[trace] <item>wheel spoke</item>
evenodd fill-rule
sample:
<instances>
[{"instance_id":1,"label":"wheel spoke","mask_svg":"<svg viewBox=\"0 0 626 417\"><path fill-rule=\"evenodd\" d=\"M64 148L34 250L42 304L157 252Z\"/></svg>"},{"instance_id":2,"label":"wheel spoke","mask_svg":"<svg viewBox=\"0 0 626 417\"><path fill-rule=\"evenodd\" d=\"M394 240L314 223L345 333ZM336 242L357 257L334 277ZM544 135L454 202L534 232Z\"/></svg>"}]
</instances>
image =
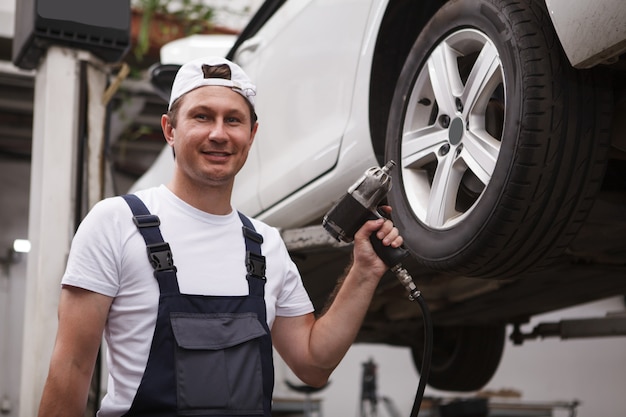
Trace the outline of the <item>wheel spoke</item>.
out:
<instances>
[{"instance_id":1,"label":"wheel spoke","mask_svg":"<svg viewBox=\"0 0 626 417\"><path fill-rule=\"evenodd\" d=\"M450 116L455 114L456 110L455 101L455 96L459 96L463 90L463 85L458 70L456 60L458 55L445 41L434 50L428 61L428 71L433 91L441 113L446 114Z\"/></svg>"},{"instance_id":2,"label":"wheel spoke","mask_svg":"<svg viewBox=\"0 0 626 417\"><path fill-rule=\"evenodd\" d=\"M448 154L440 159L434 176L428 201L428 206L426 216L426 224L432 227L440 227L444 226L447 220L453 217L456 213L455 206L457 191L463 174L455 168L455 159L452 154Z\"/></svg>"},{"instance_id":3,"label":"wheel spoke","mask_svg":"<svg viewBox=\"0 0 626 417\"><path fill-rule=\"evenodd\" d=\"M463 141L463 148L461 152L460 157L468 167L480 180L485 185L487 185L493 173L498 157L500 149L500 142L493 138L484 130L472 131L466 132Z\"/></svg>"},{"instance_id":4,"label":"wheel spoke","mask_svg":"<svg viewBox=\"0 0 626 417\"><path fill-rule=\"evenodd\" d=\"M435 154L441 146L447 142L447 136L446 131L434 126L429 126L424 128L409 132L404 133L402 141L402 148L401 152L402 158L402 167L407 168L420 168L418 162L422 160L429 155Z\"/></svg>"},{"instance_id":5,"label":"wheel spoke","mask_svg":"<svg viewBox=\"0 0 626 417\"><path fill-rule=\"evenodd\" d=\"M500 70L501 65L497 51L491 43L487 41L484 45L470 73L462 95L462 102L465 103L464 110L464 116L476 111L483 112L492 93L494 83L499 83L503 79Z\"/></svg>"}]
</instances>

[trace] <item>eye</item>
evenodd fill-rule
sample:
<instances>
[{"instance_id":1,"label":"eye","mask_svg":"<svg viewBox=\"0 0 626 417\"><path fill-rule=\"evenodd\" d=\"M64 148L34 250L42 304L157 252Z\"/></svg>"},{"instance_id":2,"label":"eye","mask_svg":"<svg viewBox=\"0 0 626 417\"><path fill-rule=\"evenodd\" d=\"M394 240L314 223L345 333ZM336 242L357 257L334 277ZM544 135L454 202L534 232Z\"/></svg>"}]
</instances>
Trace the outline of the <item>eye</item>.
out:
<instances>
[{"instance_id":1,"label":"eye","mask_svg":"<svg viewBox=\"0 0 626 417\"><path fill-rule=\"evenodd\" d=\"M237 124L242 123L241 119L238 117L235 116L225 117L225 122L229 124Z\"/></svg>"}]
</instances>

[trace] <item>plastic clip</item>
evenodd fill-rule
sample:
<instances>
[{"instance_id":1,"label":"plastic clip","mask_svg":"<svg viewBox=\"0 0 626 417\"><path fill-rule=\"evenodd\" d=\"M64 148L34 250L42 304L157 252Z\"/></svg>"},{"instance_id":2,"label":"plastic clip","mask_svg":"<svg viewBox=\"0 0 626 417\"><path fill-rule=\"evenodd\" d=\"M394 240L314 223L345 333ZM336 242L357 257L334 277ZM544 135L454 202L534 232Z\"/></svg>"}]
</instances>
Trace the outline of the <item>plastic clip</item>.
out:
<instances>
[{"instance_id":1,"label":"plastic clip","mask_svg":"<svg viewBox=\"0 0 626 417\"><path fill-rule=\"evenodd\" d=\"M158 216L150 214L146 215L137 215L133 217L133 221L137 227L141 228L148 227L156 227L160 226L160 220Z\"/></svg>"},{"instance_id":2,"label":"plastic clip","mask_svg":"<svg viewBox=\"0 0 626 417\"><path fill-rule=\"evenodd\" d=\"M155 271L171 270L175 269L173 261L173 257L168 243L162 242L164 243L159 243L147 245L148 256L151 264Z\"/></svg>"},{"instance_id":3,"label":"plastic clip","mask_svg":"<svg viewBox=\"0 0 626 417\"><path fill-rule=\"evenodd\" d=\"M257 278L265 280L266 264L264 256L253 253L248 251L246 255L246 259L247 273Z\"/></svg>"}]
</instances>

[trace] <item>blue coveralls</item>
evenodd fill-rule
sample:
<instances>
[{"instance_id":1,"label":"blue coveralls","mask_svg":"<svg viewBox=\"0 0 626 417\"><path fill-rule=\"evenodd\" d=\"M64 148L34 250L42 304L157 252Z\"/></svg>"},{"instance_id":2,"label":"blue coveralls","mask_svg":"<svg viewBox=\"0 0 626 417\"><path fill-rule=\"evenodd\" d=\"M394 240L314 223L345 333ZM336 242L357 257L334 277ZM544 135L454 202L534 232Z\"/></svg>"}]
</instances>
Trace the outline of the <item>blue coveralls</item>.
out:
<instances>
[{"instance_id":1,"label":"blue coveralls","mask_svg":"<svg viewBox=\"0 0 626 417\"><path fill-rule=\"evenodd\" d=\"M131 194L123 196L134 214L133 220L146 241L148 253L160 291L158 314L148 361L140 384L130 409L124 416L159 417L192 416L231 417L270 417L274 380L271 335L267 324L264 295L265 275L265 259L261 253L262 236L256 232L249 219L240 213L246 247L247 276L249 296L209 296L180 294L170 245L164 242L159 227L160 222L157 216L151 214L139 198Z\"/></svg>"}]
</instances>

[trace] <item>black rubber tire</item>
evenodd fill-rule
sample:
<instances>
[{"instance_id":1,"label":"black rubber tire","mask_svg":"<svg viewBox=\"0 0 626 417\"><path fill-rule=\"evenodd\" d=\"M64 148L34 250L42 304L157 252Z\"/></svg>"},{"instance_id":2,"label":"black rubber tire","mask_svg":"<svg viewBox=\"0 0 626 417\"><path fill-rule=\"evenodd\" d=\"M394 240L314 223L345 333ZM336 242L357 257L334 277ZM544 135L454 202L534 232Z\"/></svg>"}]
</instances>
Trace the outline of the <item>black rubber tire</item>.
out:
<instances>
[{"instance_id":1,"label":"black rubber tire","mask_svg":"<svg viewBox=\"0 0 626 417\"><path fill-rule=\"evenodd\" d=\"M397 163L389 198L394 221L403 234L406 246L418 262L432 269L475 277L505 279L541 266L563 252L582 224L601 184L606 164L612 107L610 81L596 71L576 71L569 65L555 34L543 1L523 0L454 0L445 4L434 16L415 42L398 80L391 107L384 155ZM499 141L499 151L489 179L476 194L468 207L460 209L460 215L446 223L429 224L423 212L414 209L417 203L428 207L431 194L422 191L419 198L409 181L417 174L428 177L428 166L410 167L403 154L402 143L404 130L437 125L441 119L435 97L416 96L419 87L418 77L423 76L430 54L450 36L462 36L471 29L488 39L496 49L503 81L500 87L502 104L501 129L492 135ZM412 111L424 111L420 106L430 106L431 118L419 127L419 119L407 109L413 103ZM464 136L470 130L468 118L461 124ZM494 89L491 102L498 102L498 90Z\"/></svg>"},{"instance_id":2,"label":"black rubber tire","mask_svg":"<svg viewBox=\"0 0 626 417\"><path fill-rule=\"evenodd\" d=\"M464 392L480 390L490 381L499 366L506 341L505 326L473 326L451 327L434 327L432 359L428 381L428 385L435 389L446 391L455 391ZM416 345L411 348L414 363L418 372L422 367L423 345Z\"/></svg>"}]
</instances>

